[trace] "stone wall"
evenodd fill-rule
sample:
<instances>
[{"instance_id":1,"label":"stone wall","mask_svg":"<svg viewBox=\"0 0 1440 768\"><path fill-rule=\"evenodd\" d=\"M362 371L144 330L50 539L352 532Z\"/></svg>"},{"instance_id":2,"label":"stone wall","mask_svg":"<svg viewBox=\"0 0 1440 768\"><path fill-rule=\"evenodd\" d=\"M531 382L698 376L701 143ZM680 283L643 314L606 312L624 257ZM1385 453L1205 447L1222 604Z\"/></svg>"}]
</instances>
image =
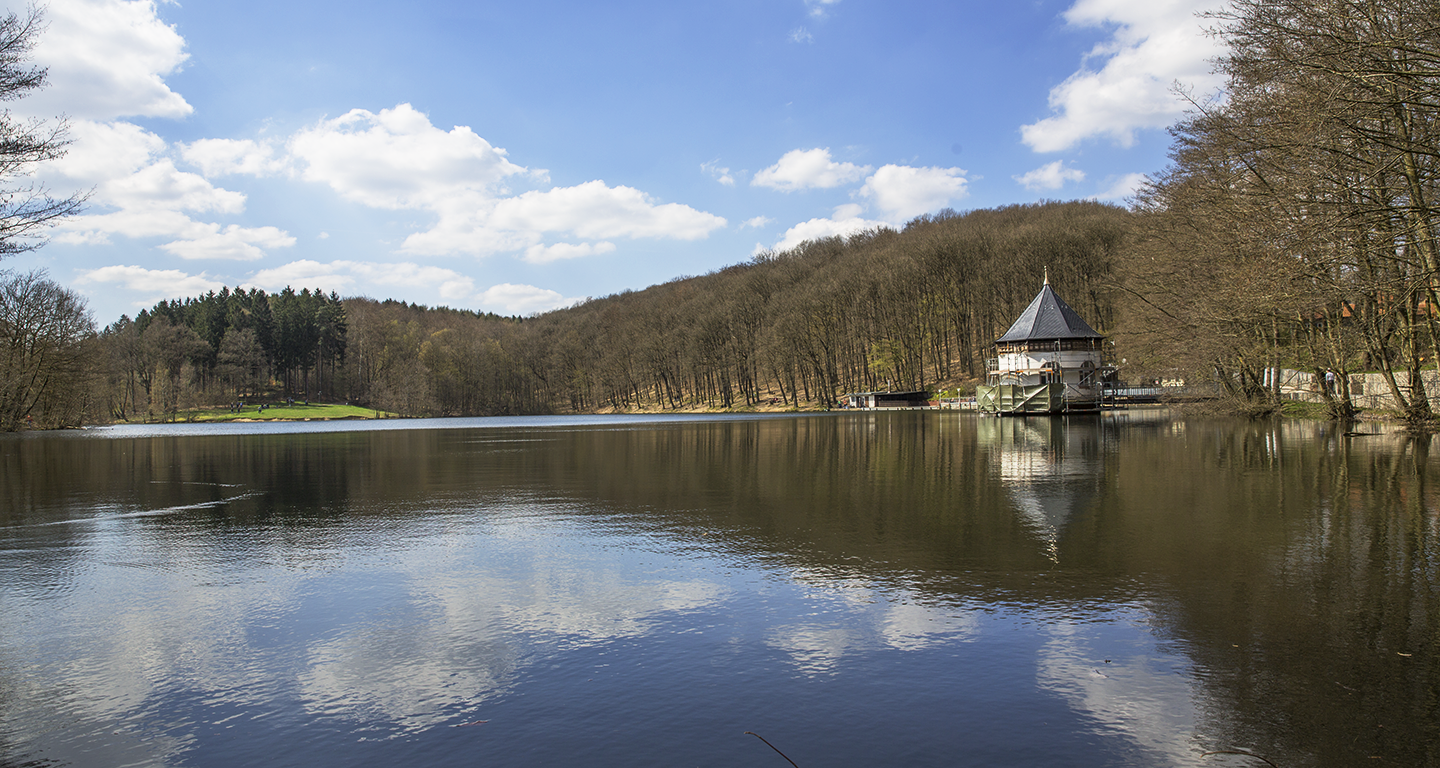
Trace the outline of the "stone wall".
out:
<instances>
[{"instance_id":1,"label":"stone wall","mask_svg":"<svg viewBox=\"0 0 1440 768\"><path fill-rule=\"evenodd\" d=\"M1380 373L1364 373L1349 375L1352 400L1357 407L1371 409L1397 409L1389 386ZM1322 390L1323 382L1310 372L1281 369L1280 393L1286 399L1314 402L1323 402ZM1433 409L1440 410L1440 372L1433 370L1423 370L1420 376ZM1403 388L1408 386L1409 378L1407 373L1397 371L1395 375L1397 383Z\"/></svg>"}]
</instances>

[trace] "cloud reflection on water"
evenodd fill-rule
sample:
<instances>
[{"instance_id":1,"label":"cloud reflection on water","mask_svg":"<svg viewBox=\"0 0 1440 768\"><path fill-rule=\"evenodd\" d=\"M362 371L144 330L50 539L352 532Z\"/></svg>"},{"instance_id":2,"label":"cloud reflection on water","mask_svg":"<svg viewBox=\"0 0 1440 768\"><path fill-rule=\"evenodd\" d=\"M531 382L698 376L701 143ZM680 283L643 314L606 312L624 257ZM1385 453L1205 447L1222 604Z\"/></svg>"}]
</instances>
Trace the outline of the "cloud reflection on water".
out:
<instances>
[{"instance_id":1,"label":"cloud reflection on water","mask_svg":"<svg viewBox=\"0 0 1440 768\"><path fill-rule=\"evenodd\" d=\"M1183 670L1163 667L1170 658L1158 652L1144 634L1123 633L1132 647L1117 646L1114 637L1099 637L1114 628L1104 624L1055 621L1043 629L1048 638L1037 656L1037 684L1043 689L1063 698L1073 710L1094 720L1101 731L1132 743L1144 756L1144 764L1155 766L1205 766L1196 734L1195 699L1198 693ZM1134 625L1145 623L1145 616L1119 610L1118 622Z\"/></svg>"},{"instance_id":2,"label":"cloud reflection on water","mask_svg":"<svg viewBox=\"0 0 1440 768\"><path fill-rule=\"evenodd\" d=\"M973 639L980 632L980 621L974 610L938 605L907 589L883 589L872 582L858 577L844 578L797 569L789 577L805 590L803 600L805 620L777 624L768 632L767 643L787 654L796 669L806 675L818 676L835 673L847 656L880 650L917 651L943 644Z\"/></svg>"},{"instance_id":3,"label":"cloud reflection on water","mask_svg":"<svg viewBox=\"0 0 1440 768\"><path fill-rule=\"evenodd\" d=\"M482 541L413 552L401 566L406 593L396 604L370 613L379 617L350 623L338 635L310 645L300 686L305 708L312 713L370 722L380 718L403 732L436 725L476 706L511 686L527 665L573 648L644 636L662 618L715 604L728 592L721 584L701 579L658 578L636 572L625 564L635 542L597 546L580 531L545 522L543 539L516 527L539 521L516 516ZM465 564L447 561L442 550L458 556Z\"/></svg>"}]
</instances>

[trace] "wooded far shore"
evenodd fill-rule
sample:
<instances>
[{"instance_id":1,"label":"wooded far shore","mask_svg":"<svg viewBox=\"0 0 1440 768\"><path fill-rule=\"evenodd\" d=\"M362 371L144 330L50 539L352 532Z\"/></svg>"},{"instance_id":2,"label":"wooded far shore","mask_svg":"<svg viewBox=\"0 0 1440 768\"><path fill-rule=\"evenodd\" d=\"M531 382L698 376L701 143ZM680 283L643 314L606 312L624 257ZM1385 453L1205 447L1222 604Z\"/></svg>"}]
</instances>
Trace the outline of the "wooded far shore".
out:
<instances>
[{"instance_id":1,"label":"wooded far shore","mask_svg":"<svg viewBox=\"0 0 1440 768\"><path fill-rule=\"evenodd\" d=\"M1273 370L1300 370L1336 386L1321 387L1322 408L1332 418L1351 418L1358 408L1350 374L1376 373L1399 417L1417 427L1433 423L1436 405L1422 375L1440 362L1440 208L1440 30L1431 2L1392 0L1357 5L1336 0L1236 0L1211 16L1228 52L1214 65L1226 82L1222 99L1196 99L1190 115L1174 127L1169 166L1150 176L1127 208L1093 201L1050 202L920 216L901 227L813 241L715 271L523 318L292 289L273 294L237 288L158 305L97 330L81 298L38 273L0 275L0 430L170 418L184 410L260 397L342 403L407 415L471 415L756 407L777 400L784 407L824 407L846 392L885 390L965 391L984 375L991 344L1035 294L1047 270L1053 288L1107 339L1109 355L1126 381L1177 380L1213 387L1233 412L1274 413L1285 401Z\"/></svg>"}]
</instances>

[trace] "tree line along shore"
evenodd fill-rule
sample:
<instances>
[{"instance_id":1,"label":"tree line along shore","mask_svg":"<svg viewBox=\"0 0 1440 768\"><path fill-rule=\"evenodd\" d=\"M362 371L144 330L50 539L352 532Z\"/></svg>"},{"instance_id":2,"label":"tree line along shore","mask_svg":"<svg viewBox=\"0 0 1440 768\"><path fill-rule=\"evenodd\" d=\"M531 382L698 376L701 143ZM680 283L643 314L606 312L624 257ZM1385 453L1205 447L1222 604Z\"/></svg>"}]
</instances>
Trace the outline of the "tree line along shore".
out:
<instances>
[{"instance_id":1,"label":"tree line along shore","mask_svg":"<svg viewBox=\"0 0 1440 768\"><path fill-rule=\"evenodd\" d=\"M860 389L934 389L979 377L990 341L1031 298L1045 268L1082 311L1107 319L1115 310L1104 286L1133 215L1119 207L1093 203L1054 203L918 218L900 232L884 230L808 243L790 252L765 254L713 273L590 300L573 307L521 318L290 289L275 294L237 288L163 303L90 333L79 298L37 276L12 279L31 292L48 292L73 329L70 340L31 365L43 386L23 408L38 427L106 421L169 420L196 409L295 400L349 404L412 417L611 411L826 407L844 392Z\"/></svg>"},{"instance_id":2,"label":"tree line along shore","mask_svg":"<svg viewBox=\"0 0 1440 768\"><path fill-rule=\"evenodd\" d=\"M571 412L823 407L849 391L962 389L983 375L991 344L1035 293L1046 271L1057 292L1105 335L1123 379L1179 379L1212 387L1232 411L1263 415L1283 405L1274 369L1306 370L1337 385L1316 391L1328 416L1348 419L1357 411L1348 383L1353 372L1379 373L1402 420L1420 427L1436 418L1422 372L1437 370L1440 350L1440 29L1433 1L1385 0L1359 5L1338 0L1236 0L1210 17L1228 52L1214 64L1226 82L1222 96L1194 95L1189 116L1173 128L1169 166L1151 175L1127 208L1092 201L1050 202L921 216L900 227L814 241L715 271L523 318L310 291L237 289L163 303L97 330L79 297L38 273L0 275L0 430L172 418L184 412L258 398L343 403L405 415L472 415ZM55 217L73 213L73 201L58 201Z\"/></svg>"}]
</instances>

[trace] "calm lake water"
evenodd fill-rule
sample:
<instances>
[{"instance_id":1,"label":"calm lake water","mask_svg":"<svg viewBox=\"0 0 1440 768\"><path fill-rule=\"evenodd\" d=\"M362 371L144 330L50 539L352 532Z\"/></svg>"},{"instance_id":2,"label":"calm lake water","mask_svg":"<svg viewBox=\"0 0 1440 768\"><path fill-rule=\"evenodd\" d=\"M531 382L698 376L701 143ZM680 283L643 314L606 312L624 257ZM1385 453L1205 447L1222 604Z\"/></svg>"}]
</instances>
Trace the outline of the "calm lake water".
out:
<instances>
[{"instance_id":1,"label":"calm lake water","mask_svg":"<svg viewBox=\"0 0 1440 768\"><path fill-rule=\"evenodd\" d=\"M755 732L802 766L1257 766L1258 759L1205 752L1250 750L1279 766L1440 765L1440 511L1431 441L1394 433L1347 436L1331 424L1177 420L1165 412L1135 411L1079 419L999 419L949 412L853 413L774 417L558 418L113 428L0 438L0 766L789 766Z\"/></svg>"}]
</instances>

